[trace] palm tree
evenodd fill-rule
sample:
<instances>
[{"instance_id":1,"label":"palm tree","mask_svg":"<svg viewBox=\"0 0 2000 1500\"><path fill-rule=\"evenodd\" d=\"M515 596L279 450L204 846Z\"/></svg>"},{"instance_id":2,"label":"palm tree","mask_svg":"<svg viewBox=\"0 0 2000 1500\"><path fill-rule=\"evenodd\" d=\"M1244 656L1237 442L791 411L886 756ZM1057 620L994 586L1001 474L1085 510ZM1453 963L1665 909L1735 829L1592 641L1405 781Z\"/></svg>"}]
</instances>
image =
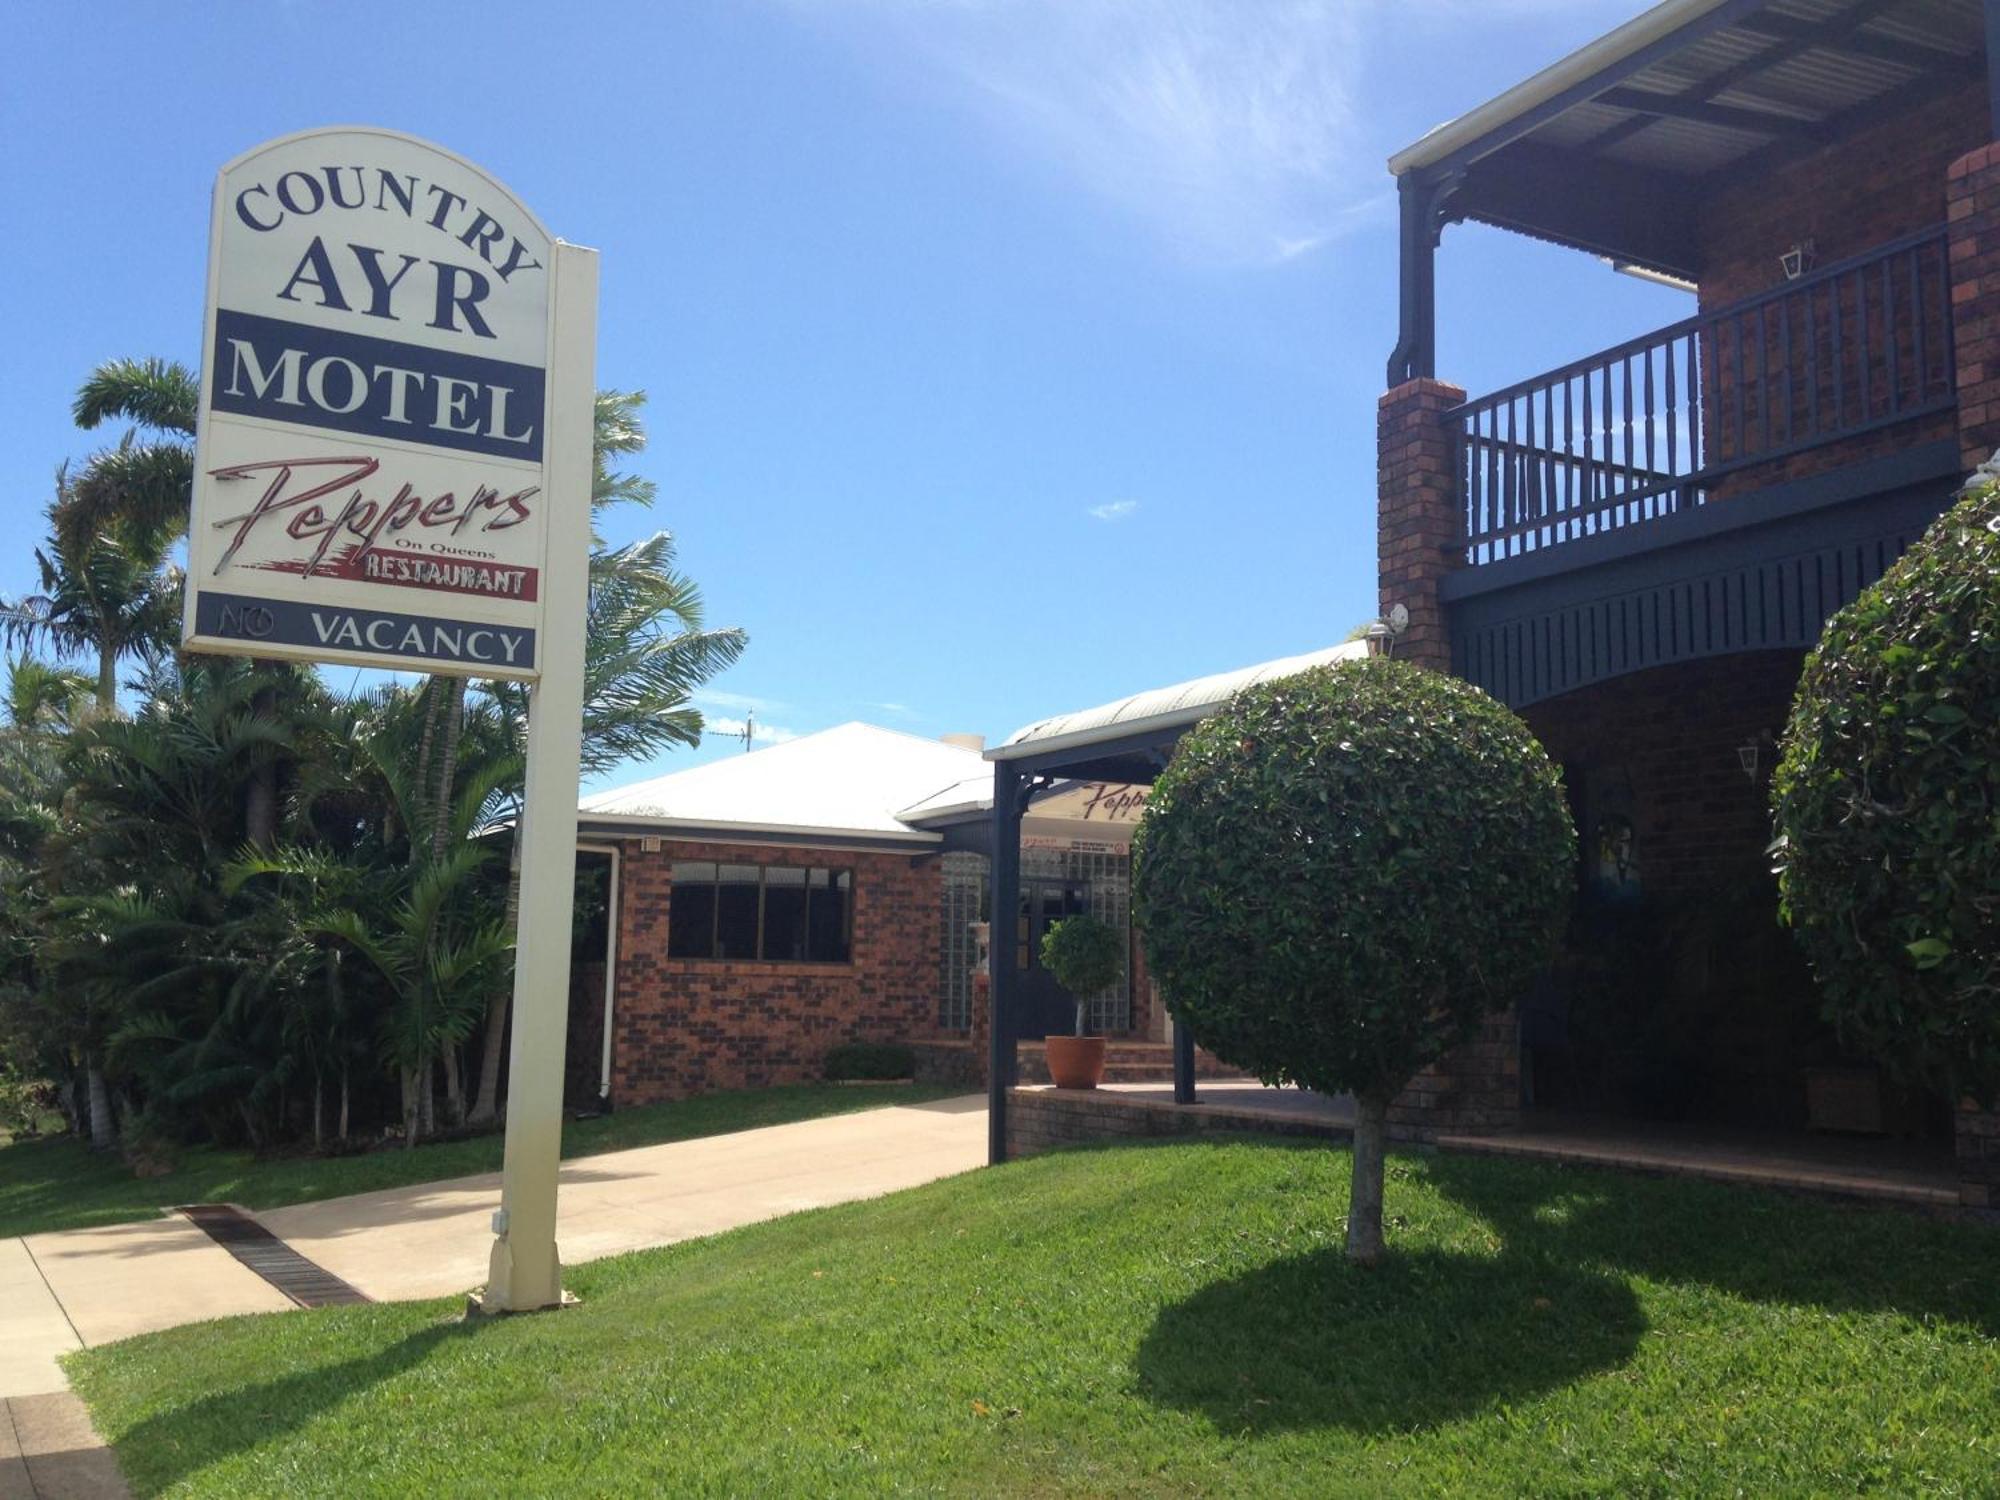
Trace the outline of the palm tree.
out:
<instances>
[{"instance_id":1,"label":"palm tree","mask_svg":"<svg viewBox=\"0 0 2000 1500\"><path fill-rule=\"evenodd\" d=\"M379 1036L384 1056L402 1080L406 1145L433 1129L432 1073L442 1063L449 1110L463 1117L463 1092L457 1065L458 1049L477 1023L513 938L493 899L480 897L479 876L495 851L471 834L491 821L520 765L509 758L491 760L467 773L440 821L429 803L431 791L409 772L405 736L396 732L394 694L382 700L389 713L362 727L352 741L357 768L384 797L382 813L359 844L343 852L291 842L268 852L249 851L230 865L227 880L232 892L257 881L269 884L299 939L337 944L371 970L390 998Z\"/></svg>"},{"instance_id":2,"label":"palm tree","mask_svg":"<svg viewBox=\"0 0 2000 1500\"><path fill-rule=\"evenodd\" d=\"M67 541L58 530L48 547L35 550L40 592L13 599L0 598L0 638L12 645L47 648L63 656L94 658L96 709L103 714L116 713L119 664L132 656L148 662L173 648L179 633L180 575L112 536ZM58 476L59 498L50 511L52 524L70 487Z\"/></svg>"},{"instance_id":3,"label":"palm tree","mask_svg":"<svg viewBox=\"0 0 2000 1500\"><path fill-rule=\"evenodd\" d=\"M78 554L95 538L115 537L139 556L156 562L187 529L193 466L192 444L199 401L198 380L185 366L172 361L119 359L98 366L79 389L72 413L78 427L93 431L109 419L126 419L134 424L115 446L91 456L77 480L62 492L52 518L60 544Z\"/></svg>"},{"instance_id":4,"label":"palm tree","mask_svg":"<svg viewBox=\"0 0 2000 1500\"><path fill-rule=\"evenodd\" d=\"M4 706L8 726L17 736L69 728L81 717L85 705L91 701L93 684L85 674L25 656L7 662L8 677Z\"/></svg>"}]
</instances>

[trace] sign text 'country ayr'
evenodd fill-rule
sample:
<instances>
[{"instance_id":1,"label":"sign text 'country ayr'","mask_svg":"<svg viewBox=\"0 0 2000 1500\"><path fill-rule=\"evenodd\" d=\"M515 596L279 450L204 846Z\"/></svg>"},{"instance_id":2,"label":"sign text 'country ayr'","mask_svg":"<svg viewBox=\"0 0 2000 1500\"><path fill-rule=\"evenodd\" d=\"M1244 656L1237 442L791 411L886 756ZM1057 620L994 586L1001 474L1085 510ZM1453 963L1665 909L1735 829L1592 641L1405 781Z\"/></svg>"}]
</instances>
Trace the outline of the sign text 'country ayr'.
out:
<instances>
[{"instance_id":1,"label":"sign text 'country ayr'","mask_svg":"<svg viewBox=\"0 0 2000 1500\"><path fill-rule=\"evenodd\" d=\"M530 214L478 169L439 149L392 133L355 128L272 141L223 168L216 192L187 635L194 648L494 676L534 676L544 591L551 239Z\"/></svg>"}]
</instances>

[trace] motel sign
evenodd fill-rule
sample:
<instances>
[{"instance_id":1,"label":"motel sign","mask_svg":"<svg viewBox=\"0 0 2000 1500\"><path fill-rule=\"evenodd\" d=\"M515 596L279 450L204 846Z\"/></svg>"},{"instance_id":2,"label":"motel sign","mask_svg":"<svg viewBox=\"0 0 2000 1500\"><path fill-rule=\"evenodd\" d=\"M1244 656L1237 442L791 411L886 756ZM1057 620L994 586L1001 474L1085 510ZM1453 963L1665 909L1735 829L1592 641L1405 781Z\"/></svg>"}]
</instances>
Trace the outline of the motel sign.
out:
<instances>
[{"instance_id":1,"label":"motel sign","mask_svg":"<svg viewBox=\"0 0 2000 1500\"><path fill-rule=\"evenodd\" d=\"M481 1308L495 1314L559 1305L561 1268L555 1237L586 626L597 287L597 253L554 240L507 190L472 164L426 142L371 128L339 128L286 137L258 147L221 169L214 197L184 636L190 650L528 681L529 699L504 1172Z\"/></svg>"},{"instance_id":2,"label":"motel sign","mask_svg":"<svg viewBox=\"0 0 2000 1500\"><path fill-rule=\"evenodd\" d=\"M553 240L529 211L481 170L441 149L384 130L335 129L272 141L225 166L216 185L185 639L190 648L491 677L533 678L538 672L549 506L562 498L548 482Z\"/></svg>"}]
</instances>

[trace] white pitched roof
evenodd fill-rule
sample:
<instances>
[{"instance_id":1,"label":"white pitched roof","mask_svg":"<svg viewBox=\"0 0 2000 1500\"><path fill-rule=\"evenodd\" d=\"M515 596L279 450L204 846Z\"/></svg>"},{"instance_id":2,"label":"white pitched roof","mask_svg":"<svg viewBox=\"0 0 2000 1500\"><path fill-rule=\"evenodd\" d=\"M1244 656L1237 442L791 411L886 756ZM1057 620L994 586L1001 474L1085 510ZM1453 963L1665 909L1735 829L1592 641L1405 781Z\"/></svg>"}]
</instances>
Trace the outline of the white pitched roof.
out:
<instances>
[{"instance_id":1,"label":"white pitched roof","mask_svg":"<svg viewBox=\"0 0 2000 1500\"><path fill-rule=\"evenodd\" d=\"M1252 685L1293 675L1310 668L1337 661L1366 658L1369 648L1363 639L1304 654L1272 661L1135 694L1097 707L1046 718L1019 729L998 748L987 753L988 760L1006 760L1047 751L1086 747L1143 732L1191 725L1222 707L1238 692Z\"/></svg>"},{"instance_id":2,"label":"white pitched roof","mask_svg":"<svg viewBox=\"0 0 2000 1500\"><path fill-rule=\"evenodd\" d=\"M587 824L627 823L637 828L713 830L763 836L849 837L926 844L938 843L940 835L911 828L897 813L973 776L990 782L980 752L852 721L811 735L587 797L579 803L579 817Z\"/></svg>"}]
</instances>

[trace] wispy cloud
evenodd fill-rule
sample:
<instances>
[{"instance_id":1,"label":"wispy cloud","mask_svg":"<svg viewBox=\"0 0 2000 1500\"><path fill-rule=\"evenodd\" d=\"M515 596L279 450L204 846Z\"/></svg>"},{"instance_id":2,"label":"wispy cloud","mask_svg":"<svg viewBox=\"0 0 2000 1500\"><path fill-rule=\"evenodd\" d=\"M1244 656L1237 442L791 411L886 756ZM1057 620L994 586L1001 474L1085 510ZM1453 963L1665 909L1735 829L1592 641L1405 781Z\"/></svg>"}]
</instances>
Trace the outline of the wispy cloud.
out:
<instances>
[{"instance_id":1,"label":"wispy cloud","mask_svg":"<svg viewBox=\"0 0 2000 1500\"><path fill-rule=\"evenodd\" d=\"M742 709L758 713L782 710L789 706L783 702L756 696L703 687L694 696L694 701L698 706Z\"/></svg>"},{"instance_id":2,"label":"wispy cloud","mask_svg":"<svg viewBox=\"0 0 2000 1500\"><path fill-rule=\"evenodd\" d=\"M801 732L788 728L758 721L751 719L752 744L781 744L801 738ZM721 738L735 737L740 740L745 730L746 719L708 714L705 718L705 735Z\"/></svg>"},{"instance_id":3,"label":"wispy cloud","mask_svg":"<svg viewBox=\"0 0 2000 1500\"><path fill-rule=\"evenodd\" d=\"M1103 522L1118 522L1133 516L1140 508L1140 501L1126 499L1089 507L1087 513L1092 517Z\"/></svg>"},{"instance_id":4,"label":"wispy cloud","mask_svg":"<svg viewBox=\"0 0 2000 1500\"><path fill-rule=\"evenodd\" d=\"M916 710L903 703L890 701L868 702L868 707L899 718L912 719L919 716Z\"/></svg>"},{"instance_id":5,"label":"wispy cloud","mask_svg":"<svg viewBox=\"0 0 2000 1500\"><path fill-rule=\"evenodd\" d=\"M1366 21L1388 9L1383 0L1053 0L788 0L797 8L846 27L877 56L916 57L932 72L958 84L954 97L981 117L1005 149L1027 152L1157 227L1188 259L1269 264L1296 257L1367 221L1389 203L1375 147L1365 141L1360 107Z\"/></svg>"}]
</instances>

